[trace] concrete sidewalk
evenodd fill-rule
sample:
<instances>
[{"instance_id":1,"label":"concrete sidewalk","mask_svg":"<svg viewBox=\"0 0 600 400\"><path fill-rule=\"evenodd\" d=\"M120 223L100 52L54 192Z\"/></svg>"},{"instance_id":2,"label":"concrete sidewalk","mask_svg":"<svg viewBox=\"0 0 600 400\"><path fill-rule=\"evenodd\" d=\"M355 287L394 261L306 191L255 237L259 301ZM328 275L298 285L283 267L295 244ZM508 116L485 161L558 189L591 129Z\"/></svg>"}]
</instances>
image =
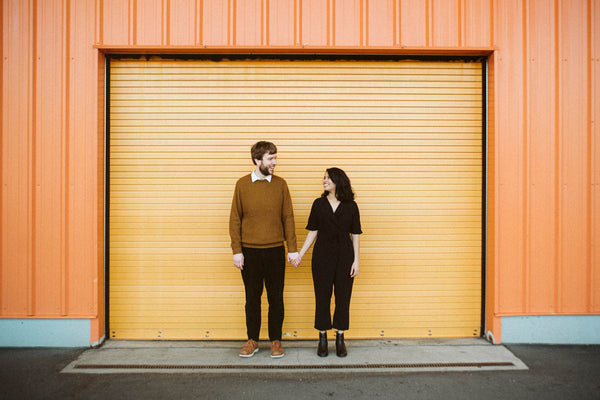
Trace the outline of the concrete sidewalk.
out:
<instances>
[{"instance_id":1,"label":"concrete sidewalk","mask_svg":"<svg viewBox=\"0 0 600 400\"><path fill-rule=\"evenodd\" d=\"M500 400L541 399L545 400L586 399L600 399L600 346L516 345L494 346L475 340L472 349L478 352L491 348L505 349L524 362L529 369L491 370L458 370L407 372L400 368L392 370L330 369L324 371L317 369L299 373L295 370L280 369L276 371L267 369L217 373L149 373L145 370L122 373L60 373L75 360L87 360L88 354L109 354L118 347L126 344L133 353L148 347L148 342L107 342L105 346L92 352L86 348L0 348L0 400L69 399L101 400L138 399L195 399L225 400L286 399L295 400L340 399L365 400L388 399L459 400L472 399ZM268 342L262 343L261 351L251 360L269 365L294 359L291 353L298 351L321 362L339 362L334 354L323 360L316 356L315 342L285 342L284 344L289 354L281 360L271 360L267 351ZM439 343L424 341L383 342L382 349L397 348L406 355L394 362L408 361L407 354L418 348L436 353L440 346L457 346L453 349L460 354L467 342ZM181 353L211 347L212 343L195 343L198 347L177 341L157 350L167 355L176 350ZM223 342L222 350L229 363L236 365L243 363L237 355L241 342ZM369 349L364 343L349 342L349 356L343 362L349 363L358 356L358 348L375 352L379 345ZM118 361L137 362L141 360L130 359Z\"/></svg>"},{"instance_id":2,"label":"concrete sidewalk","mask_svg":"<svg viewBox=\"0 0 600 400\"><path fill-rule=\"evenodd\" d=\"M237 355L243 342L171 342L109 341L99 349L91 349L84 352L64 369L64 373L158 373L265 373L313 373L342 372L346 374L370 372L413 372L519 370L527 369L526 365L503 346L495 346L479 338L475 339L417 340L347 340L348 356L341 359L335 355L334 344L330 342L330 355L322 358L316 355L316 341L283 341L286 354L283 358L275 359L270 358L270 343L266 341L260 343L260 351L250 358L241 358Z\"/></svg>"}]
</instances>

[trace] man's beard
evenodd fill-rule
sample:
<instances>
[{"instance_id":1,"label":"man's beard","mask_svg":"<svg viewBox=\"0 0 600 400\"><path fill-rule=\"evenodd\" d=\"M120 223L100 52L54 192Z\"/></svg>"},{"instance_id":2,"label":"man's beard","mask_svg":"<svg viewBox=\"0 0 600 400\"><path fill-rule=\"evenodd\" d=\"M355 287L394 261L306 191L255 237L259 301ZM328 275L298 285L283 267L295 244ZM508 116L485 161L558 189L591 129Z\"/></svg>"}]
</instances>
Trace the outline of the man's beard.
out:
<instances>
[{"instance_id":1,"label":"man's beard","mask_svg":"<svg viewBox=\"0 0 600 400\"><path fill-rule=\"evenodd\" d=\"M260 165L262 166L259 166L259 171L265 176L271 175L268 168L264 166Z\"/></svg>"}]
</instances>

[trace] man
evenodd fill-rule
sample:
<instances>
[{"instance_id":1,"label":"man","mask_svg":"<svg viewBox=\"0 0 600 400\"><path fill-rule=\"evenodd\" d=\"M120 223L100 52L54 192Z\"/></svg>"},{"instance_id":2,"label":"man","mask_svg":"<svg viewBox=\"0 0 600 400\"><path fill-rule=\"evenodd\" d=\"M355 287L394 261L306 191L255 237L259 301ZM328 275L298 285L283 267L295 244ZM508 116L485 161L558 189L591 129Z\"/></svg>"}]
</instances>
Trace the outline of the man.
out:
<instances>
[{"instance_id":1,"label":"man","mask_svg":"<svg viewBox=\"0 0 600 400\"><path fill-rule=\"evenodd\" d=\"M269 337L271 342L271 358L284 357L284 351L281 344L282 327L284 315L283 293L285 270L285 250L283 241L287 242L288 251L287 260L293 264L298 256L294 220L291 197L285 180L272 174L277 163L277 147L271 142L259 141L251 148L251 156L256 168L252 173L241 178L237 181L233 198L230 216L230 234L234 266L240 269L245 288L246 303L245 308L248 340L239 353L239 357L252 357L258 350L258 344L261 321L261 298L263 290L263 281L266 288L269 305L268 318Z\"/></svg>"}]
</instances>

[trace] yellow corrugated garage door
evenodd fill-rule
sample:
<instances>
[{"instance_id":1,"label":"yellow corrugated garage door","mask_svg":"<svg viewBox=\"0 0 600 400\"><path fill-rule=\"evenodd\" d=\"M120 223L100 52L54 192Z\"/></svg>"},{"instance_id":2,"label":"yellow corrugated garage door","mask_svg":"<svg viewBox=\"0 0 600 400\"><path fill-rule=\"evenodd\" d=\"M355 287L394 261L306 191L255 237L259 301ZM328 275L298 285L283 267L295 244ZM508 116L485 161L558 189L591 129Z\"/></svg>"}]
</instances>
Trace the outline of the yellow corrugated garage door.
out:
<instances>
[{"instance_id":1,"label":"yellow corrugated garage door","mask_svg":"<svg viewBox=\"0 0 600 400\"><path fill-rule=\"evenodd\" d=\"M110 61L109 294L109 337L123 339L246 339L243 285L239 271L233 266L228 233L228 219L235 180L253 169L248 150L256 140L275 141L279 150L277 173L287 180L293 198L299 245L304 241L306 223L312 200L322 192L321 180L326 167L337 166L347 171L357 194L364 232L361 238L361 273L355 281L348 338L404 337L463 337L480 335L482 286L482 66L479 62L371 61L301 61L115 60ZM314 304L309 255L299 269L286 268L284 338L314 338Z\"/></svg>"}]
</instances>

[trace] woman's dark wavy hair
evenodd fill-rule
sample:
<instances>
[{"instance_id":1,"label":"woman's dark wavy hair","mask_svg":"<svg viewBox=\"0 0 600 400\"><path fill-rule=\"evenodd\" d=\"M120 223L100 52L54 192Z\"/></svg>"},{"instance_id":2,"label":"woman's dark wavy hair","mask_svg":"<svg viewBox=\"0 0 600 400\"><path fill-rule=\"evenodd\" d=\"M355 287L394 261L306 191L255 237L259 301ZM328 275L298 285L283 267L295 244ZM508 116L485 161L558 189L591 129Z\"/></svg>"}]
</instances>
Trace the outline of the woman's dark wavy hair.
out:
<instances>
[{"instance_id":1,"label":"woman's dark wavy hair","mask_svg":"<svg viewBox=\"0 0 600 400\"><path fill-rule=\"evenodd\" d=\"M334 167L326 170L327 174L336 186L336 194L337 199L343 202L346 201L350 201L354 200L355 195L352 189L350 181L348 177L344 171L339 168ZM325 190L321 197L326 197L329 192Z\"/></svg>"}]
</instances>

